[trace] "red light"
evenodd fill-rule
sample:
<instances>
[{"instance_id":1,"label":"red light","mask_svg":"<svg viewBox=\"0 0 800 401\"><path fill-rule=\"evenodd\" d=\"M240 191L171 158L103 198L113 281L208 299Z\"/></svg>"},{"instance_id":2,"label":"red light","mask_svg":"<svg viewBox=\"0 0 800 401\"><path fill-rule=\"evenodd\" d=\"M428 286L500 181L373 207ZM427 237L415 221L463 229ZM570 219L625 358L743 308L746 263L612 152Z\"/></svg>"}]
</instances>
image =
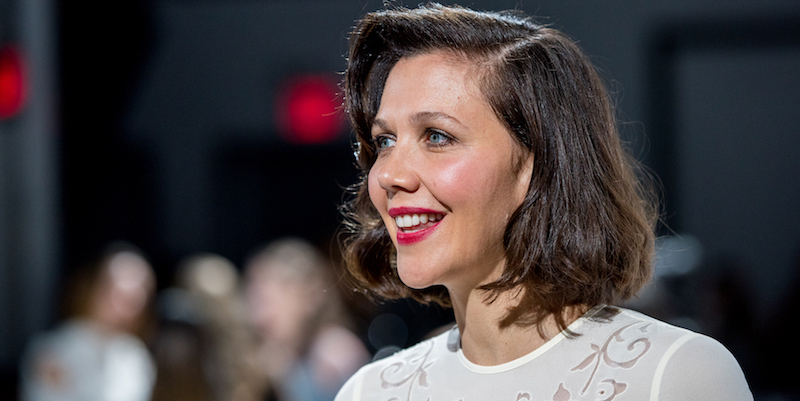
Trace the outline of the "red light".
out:
<instances>
[{"instance_id":1,"label":"red light","mask_svg":"<svg viewBox=\"0 0 800 401\"><path fill-rule=\"evenodd\" d=\"M25 77L22 59L21 55L12 46L4 46L0 51L0 119L7 119L12 117L19 113L25 101L26 93Z\"/></svg>"},{"instance_id":2,"label":"red light","mask_svg":"<svg viewBox=\"0 0 800 401\"><path fill-rule=\"evenodd\" d=\"M319 144L329 142L337 138L341 132L343 119L338 108L339 104L337 95L338 87L335 80L324 75L302 75L288 80L279 93L276 108L276 119L281 130L287 140L291 142L303 144Z\"/></svg>"}]
</instances>

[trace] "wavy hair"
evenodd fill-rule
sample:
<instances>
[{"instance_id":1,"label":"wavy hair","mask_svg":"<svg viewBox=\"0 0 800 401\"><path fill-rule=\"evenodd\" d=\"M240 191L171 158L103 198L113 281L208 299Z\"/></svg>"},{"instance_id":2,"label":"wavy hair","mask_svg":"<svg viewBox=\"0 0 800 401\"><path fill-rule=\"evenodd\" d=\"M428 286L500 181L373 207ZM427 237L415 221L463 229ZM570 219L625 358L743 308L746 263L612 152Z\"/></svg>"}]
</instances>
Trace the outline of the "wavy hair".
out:
<instances>
[{"instance_id":1,"label":"wavy hair","mask_svg":"<svg viewBox=\"0 0 800 401\"><path fill-rule=\"evenodd\" d=\"M551 314L562 329L566 327L561 313L566 306L616 303L632 296L651 278L654 244L654 227L657 220L656 200L639 163L625 152L620 141L610 97L594 66L570 38L517 12L480 12L460 7L430 3L415 9L393 8L371 13L359 21L351 35L348 63L343 82L344 104L355 131L355 150L362 177L352 188L352 197L343 205L345 238L342 244L345 267L355 286L365 293L391 299L410 297L424 303L436 302L449 307L448 290L440 286L415 291L401 283L394 267L395 248L377 210L369 198L366 178L377 156L371 140L371 129L389 72L401 57L444 50L475 66L480 73L476 81L489 105L522 150L533 154L533 172L526 198L508 221L503 240L507 265L500 279L483 286L489 303L504 291L518 291L523 295L518 306L510 311L500 324L537 324Z\"/></svg>"}]
</instances>

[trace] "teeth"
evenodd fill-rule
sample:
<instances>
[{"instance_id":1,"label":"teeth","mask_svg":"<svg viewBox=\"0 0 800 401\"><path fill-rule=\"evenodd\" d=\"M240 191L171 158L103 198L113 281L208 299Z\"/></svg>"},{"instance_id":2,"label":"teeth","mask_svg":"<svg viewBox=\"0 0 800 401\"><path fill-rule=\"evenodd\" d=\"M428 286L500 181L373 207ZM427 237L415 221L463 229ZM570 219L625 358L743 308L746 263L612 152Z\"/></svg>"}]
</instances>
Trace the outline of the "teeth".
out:
<instances>
[{"instance_id":1,"label":"teeth","mask_svg":"<svg viewBox=\"0 0 800 401\"><path fill-rule=\"evenodd\" d=\"M398 227L403 228L407 228L440 220L443 218L443 214L411 214L409 215L395 216L395 221Z\"/></svg>"}]
</instances>

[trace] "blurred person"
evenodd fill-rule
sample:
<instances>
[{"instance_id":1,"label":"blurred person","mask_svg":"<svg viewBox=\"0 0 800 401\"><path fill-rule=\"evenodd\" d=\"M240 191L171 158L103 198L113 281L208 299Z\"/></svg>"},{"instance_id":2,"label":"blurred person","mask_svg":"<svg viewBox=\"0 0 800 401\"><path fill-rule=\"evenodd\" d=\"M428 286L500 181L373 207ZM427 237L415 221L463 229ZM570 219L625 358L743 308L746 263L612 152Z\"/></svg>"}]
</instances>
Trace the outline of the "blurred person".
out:
<instances>
[{"instance_id":1,"label":"blurred person","mask_svg":"<svg viewBox=\"0 0 800 401\"><path fill-rule=\"evenodd\" d=\"M200 325L195 322L169 317L162 317L159 326L151 344L157 369L157 374L152 394L151 401L179 400L184 401L215 401L214 392L204 370L205 364L205 352L210 346Z\"/></svg>"},{"instance_id":2,"label":"blurred person","mask_svg":"<svg viewBox=\"0 0 800 401\"><path fill-rule=\"evenodd\" d=\"M64 320L56 329L36 336L28 343L21 365L21 400L29 401L149 401L156 370L151 355L140 337L147 326L152 296L155 288L155 274L150 264L140 250L127 243L112 243L98 259L75 272L64 291Z\"/></svg>"},{"instance_id":3,"label":"blurred person","mask_svg":"<svg viewBox=\"0 0 800 401\"><path fill-rule=\"evenodd\" d=\"M317 401L332 400L344 381L371 358L360 339L348 329L344 310L331 274L329 263L313 245L299 238L284 238L268 244L249 258L245 265L246 295L250 323L256 331L259 339L258 359L261 367L270 380L276 384L277 396L280 401Z\"/></svg>"},{"instance_id":4,"label":"blurred person","mask_svg":"<svg viewBox=\"0 0 800 401\"><path fill-rule=\"evenodd\" d=\"M173 286L162 291L159 295L160 324L152 345L158 368L158 372L152 401L172 400L193 401L259 401L265 385L259 381L253 354L254 342L247 328L240 288L239 272L231 261L219 255L204 253L188 257L179 264Z\"/></svg>"},{"instance_id":5,"label":"blurred person","mask_svg":"<svg viewBox=\"0 0 800 401\"><path fill-rule=\"evenodd\" d=\"M428 3L413 9L393 6L365 15L352 31L343 88L346 110L356 134L356 153L362 179L352 189L353 196L344 207L347 239L343 244L343 259L355 287L380 299L411 298L453 307L456 324L451 330L363 367L346 383L336 398L341 401L376 400L546 400L561 401L584 400L753 400L748 384L734 355L714 339L615 305L635 295L651 278L657 208L653 193L639 177L638 163L626 153L618 133L611 100L594 66L574 41L556 29L539 24L519 12L494 13Z\"/></svg>"}]
</instances>

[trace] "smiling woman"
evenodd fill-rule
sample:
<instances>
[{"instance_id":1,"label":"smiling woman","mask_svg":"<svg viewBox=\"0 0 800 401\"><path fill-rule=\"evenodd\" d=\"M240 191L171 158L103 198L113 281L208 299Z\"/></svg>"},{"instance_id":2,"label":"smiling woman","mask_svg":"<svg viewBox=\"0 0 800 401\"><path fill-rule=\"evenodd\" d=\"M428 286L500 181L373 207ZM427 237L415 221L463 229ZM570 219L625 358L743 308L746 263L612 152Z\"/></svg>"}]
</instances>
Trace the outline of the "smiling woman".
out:
<instances>
[{"instance_id":1,"label":"smiling woman","mask_svg":"<svg viewBox=\"0 0 800 401\"><path fill-rule=\"evenodd\" d=\"M457 324L452 330L363 368L342 388L337 400L571 400L575 399L752 400L749 389L736 360L721 344L708 337L681 329L629 310L611 306L632 296L650 279L656 214L652 195L637 177L637 163L622 150L607 92L595 70L576 45L559 32L516 14L478 12L434 4L414 9L391 9L366 15L354 30L344 85L347 111L357 134L358 160L364 176L345 208L349 233L343 252L355 286L377 297L410 298L452 306Z\"/></svg>"},{"instance_id":2,"label":"smiling woman","mask_svg":"<svg viewBox=\"0 0 800 401\"><path fill-rule=\"evenodd\" d=\"M389 74L372 131L378 155L369 173L368 184L370 199L379 212L398 251L396 265L401 280L409 287L420 289L442 284L447 288L452 300L455 291L464 299L474 288L499 278L504 266L502 237L509 217L524 199L531 173L531 163L525 163L526 171L517 173L513 161L507 156L517 151L518 146L483 98L476 84L468 78L470 64L454 61L455 55L436 52L401 59ZM419 215L434 217L423 224ZM470 274L465 274L464 266L475 267Z\"/></svg>"}]
</instances>

